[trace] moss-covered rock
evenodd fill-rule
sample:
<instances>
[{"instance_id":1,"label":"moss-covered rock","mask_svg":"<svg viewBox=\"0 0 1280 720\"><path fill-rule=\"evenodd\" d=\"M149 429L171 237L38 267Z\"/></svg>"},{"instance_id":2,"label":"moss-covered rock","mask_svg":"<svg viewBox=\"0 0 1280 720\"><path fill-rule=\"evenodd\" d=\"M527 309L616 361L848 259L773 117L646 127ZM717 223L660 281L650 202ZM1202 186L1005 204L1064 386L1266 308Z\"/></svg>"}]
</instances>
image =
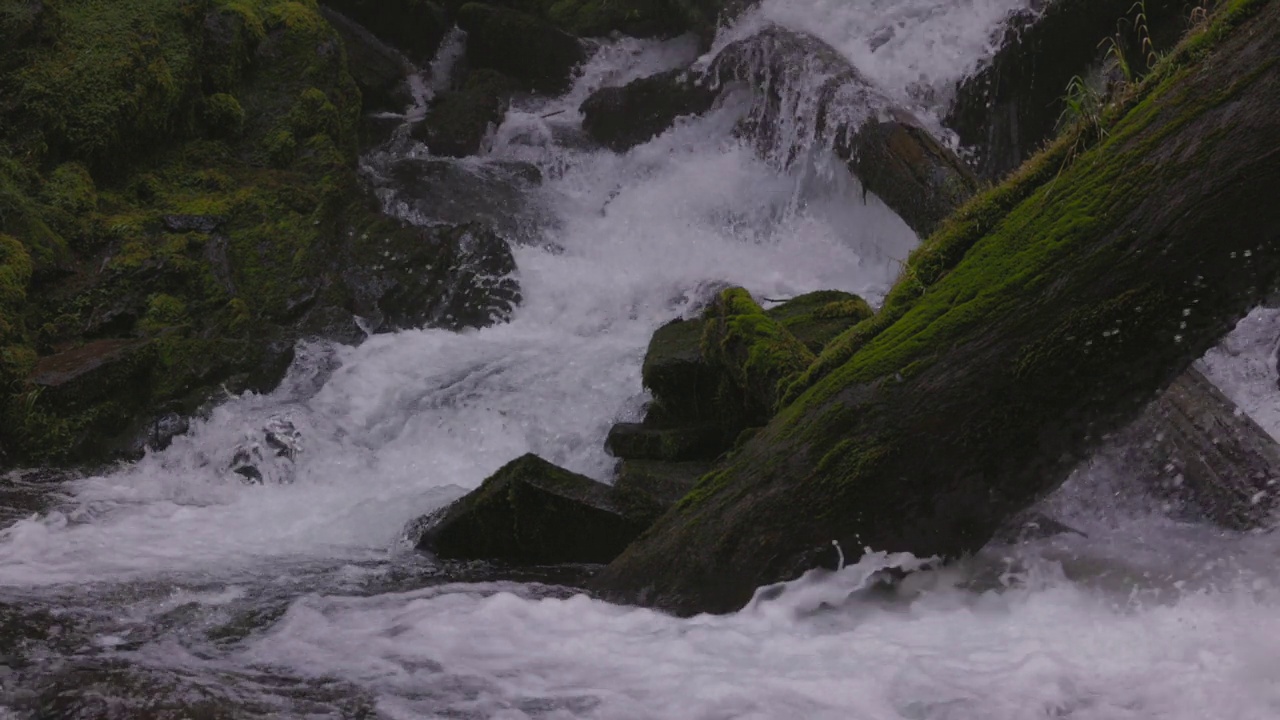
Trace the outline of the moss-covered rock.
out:
<instances>
[{"instance_id":1,"label":"moss-covered rock","mask_svg":"<svg viewBox=\"0 0 1280 720\"><path fill-rule=\"evenodd\" d=\"M625 516L613 499L611 487L558 467L529 453L503 466L476 490L422 521L423 531L418 547L444 558L489 559L525 564L607 563L641 532L645 525Z\"/></svg>"},{"instance_id":2,"label":"moss-covered rock","mask_svg":"<svg viewBox=\"0 0 1280 720\"><path fill-rule=\"evenodd\" d=\"M462 6L457 13L457 24L467 32L466 58L471 67L495 70L514 79L528 90L554 94L566 90L571 82L573 71L586 57L580 41L533 15L505 8L474 2Z\"/></svg>"},{"instance_id":3,"label":"moss-covered rock","mask_svg":"<svg viewBox=\"0 0 1280 720\"><path fill-rule=\"evenodd\" d=\"M626 460L621 463L614 487L614 499L627 515L641 521L646 525L650 524L672 507L693 489L699 479L711 470L712 466L709 462L670 462L647 460Z\"/></svg>"},{"instance_id":4,"label":"moss-covered rock","mask_svg":"<svg viewBox=\"0 0 1280 720\"><path fill-rule=\"evenodd\" d=\"M797 398L594 580L595 587L614 599L643 600L685 612L733 610L748 601L755 588L835 561L830 542L838 540L847 553L861 548L950 557L978 549L1012 515L1058 484L1099 437L1118 428L1220 337L1280 279L1280 207L1262 201L1280 188L1280 170L1270 138L1280 136L1280 79L1274 47L1280 39L1280 2L1238 0L1224 7L1200 34L1187 39L1137 88L1096 145L1080 152L994 222L960 259L841 364Z\"/></svg>"},{"instance_id":5,"label":"moss-covered rock","mask_svg":"<svg viewBox=\"0 0 1280 720\"><path fill-rule=\"evenodd\" d=\"M433 102L424 119L413 129L413 136L426 144L434 156L462 157L475 154L480 150L484 139L491 128L500 123L505 114L508 99L516 87L514 81L495 71L482 69L472 72L461 89L443 94Z\"/></svg>"},{"instance_id":6,"label":"moss-covered rock","mask_svg":"<svg viewBox=\"0 0 1280 720\"><path fill-rule=\"evenodd\" d=\"M748 417L761 425L773 415L784 389L814 361L814 354L777 320L769 316L742 288L731 288L721 292L706 311L702 353L707 362L723 370L742 392Z\"/></svg>"},{"instance_id":7,"label":"moss-covered rock","mask_svg":"<svg viewBox=\"0 0 1280 720\"><path fill-rule=\"evenodd\" d=\"M443 270L425 274L446 297L432 297L422 284L410 294L435 313L425 321L455 327L494 319L463 286L479 277L479 287L513 301L506 244L485 243L477 234L445 228L426 236L384 216L355 173L361 95L349 71L343 41L312 0L147 0L34 2L0 8L0 30L21 44L0 52L0 245L0 440L15 462L102 459L110 449L109 435L148 426L153 416L193 411L222 388L267 390L282 376L296 339L319 331L354 339L350 307L376 306L407 285L389 281L381 294L347 278L382 267L386 242L409 244L413 262ZM104 393L66 402L42 368L116 346L147 348L143 371L127 383L101 383Z\"/></svg>"},{"instance_id":8,"label":"moss-covered rock","mask_svg":"<svg viewBox=\"0 0 1280 720\"><path fill-rule=\"evenodd\" d=\"M725 447L724 433L719 425L713 422L692 425L658 426L641 423L620 423L613 426L606 439L606 449L615 457L634 460L684 461L714 459Z\"/></svg>"},{"instance_id":9,"label":"moss-covered rock","mask_svg":"<svg viewBox=\"0 0 1280 720\"><path fill-rule=\"evenodd\" d=\"M342 14L326 8L324 12L326 18L340 34L347 56L349 69L361 92L363 108L368 114L380 111L401 111L412 104L413 98L408 79L415 70L414 64L398 50L387 45L366 28ZM370 118L366 118L366 125L370 124Z\"/></svg>"},{"instance_id":10,"label":"moss-covered rock","mask_svg":"<svg viewBox=\"0 0 1280 720\"><path fill-rule=\"evenodd\" d=\"M675 421L711 421L717 417L716 398L722 376L712 365L704 360L701 350L701 340L704 330L704 321L677 319L659 328L651 338L642 367L642 382L655 398L649 413L660 421L665 418Z\"/></svg>"},{"instance_id":11,"label":"moss-covered rock","mask_svg":"<svg viewBox=\"0 0 1280 720\"><path fill-rule=\"evenodd\" d=\"M855 325L873 316L874 312L867 302L856 295L841 291L826 290L807 293L796 297L768 310L766 314L779 322L814 354L820 353L830 341Z\"/></svg>"}]
</instances>

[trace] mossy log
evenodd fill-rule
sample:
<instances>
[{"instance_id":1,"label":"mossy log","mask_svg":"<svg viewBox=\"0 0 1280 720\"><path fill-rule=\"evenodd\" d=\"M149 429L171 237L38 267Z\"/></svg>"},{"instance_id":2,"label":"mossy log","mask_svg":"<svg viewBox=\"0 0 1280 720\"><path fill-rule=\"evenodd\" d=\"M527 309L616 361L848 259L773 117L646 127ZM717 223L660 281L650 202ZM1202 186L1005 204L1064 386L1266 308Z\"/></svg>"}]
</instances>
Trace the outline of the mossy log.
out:
<instances>
[{"instance_id":1,"label":"mossy log","mask_svg":"<svg viewBox=\"0 0 1280 720\"><path fill-rule=\"evenodd\" d=\"M1280 1L1239 0L1224 7L1202 31L1183 42L1132 96L1105 134L1000 217L958 261L849 358L798 397L592 582L597 591L615 600L656 605L684 613L736 610L749 600L755 588L834 562L833 539L851 555L863 548L952 557L980 548L1006 519L1058 485L1101 435L1117 430L1260 301L1280 274L1280 205L1272 201L1280 187L1280 71Z\"/></svg>"}]
</instances>

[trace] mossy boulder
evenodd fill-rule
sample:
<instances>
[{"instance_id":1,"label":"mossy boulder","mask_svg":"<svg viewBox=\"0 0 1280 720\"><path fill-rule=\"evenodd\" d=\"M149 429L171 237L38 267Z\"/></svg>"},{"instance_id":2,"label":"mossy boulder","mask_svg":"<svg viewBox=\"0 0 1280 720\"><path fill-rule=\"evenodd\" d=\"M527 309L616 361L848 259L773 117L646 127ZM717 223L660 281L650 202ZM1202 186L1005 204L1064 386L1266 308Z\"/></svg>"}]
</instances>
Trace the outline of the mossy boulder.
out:
<instances>
[{"instance_id":1,"label":"mossy boulder","mask_svg":"<svg viewBox=\"0 0 1280 720\"><path fill-rule=\"evenodd\" d=\"M747 414L754 422L762 424L772 416L783 392L789 384L814 361L814 354L777 320L769 316L742 288L731 288L721 292L705 313L702 353L707 362L725 372L742 392Z\"/></svg>"},{"instance_id":2,"label":"mossy boulder","mask_svg":"<svg viewBox=\"0 0 1280 720\"><path fill-rule=\"evenodd\" d=\"M516 88L516 82L497 72L481 69L470 73L463 87L443 94L433 102L424 119L413 129L413 136L425 143L432 154L437 156L460 157L477 154L488 132L499 124L504 117L509 97Z\"/></svg>"},{"instance_id":3,"label":"mossy boulder","mask_svg":"<svg viewBox=\"0 0 1280 720\"><path fill-rule=\"evenodd\" d=\"M480 3L467 3L457 11L457 24L467 32L466 58L472 68L494 70L515 80L526 90L550 94L561 93L570 86L575 68L585 60L586 54L579 40L533 15L501 7Z\"/></svg>"},{"instance_id":4,"label":"mossy boulder","mask_svg":"<svg viewBox=\"0 0 1280 720\"><path fill-rule=\"evenodd\" d=\"M712 469L712 463L702 461L682 462L672 462L649 460L624 460L621 464L613 487L615 500L629 516L650 524L672 507L693 489L699 479Z\"/></svg>"},{"instance_id":5,"label":"mossy boulder","mask_svg":"<svg viewBox=\"0 0 1280 720\"><path fill-rule=\"evenodd\" d=\"M679 117L702 114L711 108L720 91L700 84L687 71L675 70L635 80L623 86L605 87L594 92L581 104L580 111L583 115L583 128L591 138L617 152L622 152L649 140L670 128Z\"/></svg>"},{"instance_id":6,"label":"mossy boulder","mask_svg":"<svg viewBox=\"0 0 1280 720\"><path fill-rule=\"evenodd\" d=\"M645 528L643 524L626 516L614 500L610 486L568 471L529 453L503 466L477 489L422 521L423 532L417 547L444 558L501 560L520 564L605 563L612 559Z\"/></svg>"},{"instance_id":7,"label":"mossy boulder","mask_svg":"<svg viewBox=\"0 0 1280 720\"><path fill-rule=\"evenodd\" d=\"M379 111L402 111L414 102L408 78L415 70L414 64L401 52L387 45L362 25L342 14L326 8L324 12L326 18L340 34L347 56L349 69L361 92L362 106L367 113L375 113Z\"/></svg>"},{"instance_id":8,"label":"mossy boulder","mask_svg":"<svg viewBox=\"0 0 1280 720\"><path fill-rule=\"evenodd\" d=\"M675 425L654 425L642 423L621 423L613 425L606 439L606 449L616 457L635 460L681 461L714 459L726 445L722 429L716 422L697 424Z\"/></svg>"},{"instance_id":9,"label":"mossy boulder","mask_svg":"<svg viewBox=\"0 0 1280 720\"><path fill-rule=\"evenodd\" d=\"M642 383L654 396L654 404L649 411L651 416L689 421L713 421L717 414L717 393L720 387L721 376L717 369L703 359L701 348L704 323L701 319L687 320L677 319L660 327L652 336L642 367Z\"/></svg>"},{"instance_id":10,"label":"mossy boulder","mask_svg":"<svg viewBox=\"0 0 1280 720\"><path fill-rule=\"evenodd\" d=\"M767 315L781 323L784 328L816 355L820 353L830 341L855 325L873 316L874 312L868 303L857 295L841 291L825 290L807 293L796 297L766 311Z\"/></svg>"},{"instance_id":11,"label":"mossy boulder","mask_svg":"<svg viewBox=\"0 0 1280 720\"><path fill-rule=\"evenodd\" d=\"M1118 429L1225 333L1280 280L1280 206L1264 201L1280 189L1280 168L1271 139L1280 135L1280 80L1274 48L1280 40L1280 2L1236 0L1181 43L1107 121L1106 131L995 219L954 265L944 267L926 291L899 300L903 311L788 405L593 581L593 587L611 599L660 605L684 613L741 608L758 586L793 578L814 567L835 565L834 539L849 553L864 548L952 558L978 549L1011 517L1060 483L1101 436Z\"/></svg>"}]
</instances>

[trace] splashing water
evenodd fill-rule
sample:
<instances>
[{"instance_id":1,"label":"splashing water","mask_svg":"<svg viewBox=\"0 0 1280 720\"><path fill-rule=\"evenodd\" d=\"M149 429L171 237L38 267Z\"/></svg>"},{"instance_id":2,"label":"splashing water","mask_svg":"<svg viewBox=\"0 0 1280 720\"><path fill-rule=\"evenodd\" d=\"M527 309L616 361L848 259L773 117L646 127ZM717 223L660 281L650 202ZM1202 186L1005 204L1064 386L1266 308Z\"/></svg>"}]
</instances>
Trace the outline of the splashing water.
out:
<instances>
[{"instance_id":1,"label":"splashing water","mask_svg":"<svg viewBox=\"0 0 1280 720\"><path fill-rule=\"evenodd\" d=\"M508 324L459 334L427 329L372 337L360 347L306 344L279 390L225 402L166 450L115 471L66 483L50 509L0 528L0 691L0 717L131 717L169 702L181 714L223 717L724 718L1006 719L1273 718L1280 715L1280 589L1274 536L1227 533L1170 519L1144 499L1115 502L1125 478L1101 463L1086 467L1045 506L1086 533L988 550L941 570L918 558L870 552L855 564L760 590L750 606L732 616L681 618L598 602L571 589L582 575L572 568L498 581L484 566L440 567L398 545L405 523L456 498L512 458L527 451L608 482L614 466L602 447L608 426L642 411L639 365L652 330L672 317L695 312L707 288L729 281L771 298L835 287L880 300L917 238L820 147L783 173L732 138L751 101L739 95L622 156L585 147L576 137L577 107L592 89L690 63L698 50L688 38L662 43L622 40L602 45L567 96L514 106L472 167L531 162L546 180L527 195L541 239L515 248L525 301ZM889 97L936 112L952 82L981 63L1012 0L866 2L768 0L716 42L720 47L764 20L817 34L849 59ZM1207 364L1213 376L1257 417L1274 401L1274 364L1256 315ZM245 486L227 470L237 441L281 416L297 428L304 444L287 485ZM395 153L369 157L370 168L424 152L403 138ZM97 691L122 702L114 716L84 700ZM919 570L896 583L894 570Z\"/></svg>"}]
</instances>

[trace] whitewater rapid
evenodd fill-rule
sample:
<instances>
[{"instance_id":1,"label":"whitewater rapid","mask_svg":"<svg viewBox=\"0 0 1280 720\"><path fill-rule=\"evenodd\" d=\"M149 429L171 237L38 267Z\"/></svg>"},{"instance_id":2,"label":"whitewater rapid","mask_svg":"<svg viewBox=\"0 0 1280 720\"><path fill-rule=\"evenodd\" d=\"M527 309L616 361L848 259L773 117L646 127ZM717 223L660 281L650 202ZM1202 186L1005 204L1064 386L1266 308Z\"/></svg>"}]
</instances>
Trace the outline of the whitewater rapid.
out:
<instances>
[{"instance_id":1,"label":"whitewater rapid","mask_svg":"<svg viewBox=\"0 0 1280 720\"><path fill-rule=\"evenodd\" d=\"M1233 534L1173 519L1104 462L1085 466L1045 506L1085 533L990 549L953 567L919 573L894 590L876 584L875 572L917 561L874 553L838 573L808 577L732 616L679 619L642 609L609 605L552 583L462 582L404 547L404 525L466 492L507 461L528 451L608 483L615 463L602 449L611 423L639 418L645 401L638 370L652 330L673 317L694 313L710 288L732 282L771 299L834 288L881 300L918 238L822 148L780 172L732 136L749 100L742 93L622 156L584 146L577 134L577 106L594 88L686 65L697 57L696 42L686 38L663 42L604 42L565 97L516 104L479 158L458 161L464 169L531 162L545 179L531 194L538 240L514 248L524 300L508 323L476 331L420 330L373 336L359 346L305 344L281 389L229 399L167 448L133 464L62 485L48 509L0 529L0 621L58 626L54 639L33 630L21 666L0 664L0 718L18 717L71 667L129 667L117 686L163 687L182 697L211 698L232 717L733 718L970 720L1280 718L1280 544L1272 536ZM955 82L989 57L1000 20L1023 0L903 1L768 0L719 37L717 47L767 21L814 33L831 43L893 98L935 122ZM1265 312L1204 361L1211 375L1273 434L1280 426ZM226 469L235 445L272 417L288 417L304 438L291 485L244 486Z\"/></svg>"}]
</instances>

